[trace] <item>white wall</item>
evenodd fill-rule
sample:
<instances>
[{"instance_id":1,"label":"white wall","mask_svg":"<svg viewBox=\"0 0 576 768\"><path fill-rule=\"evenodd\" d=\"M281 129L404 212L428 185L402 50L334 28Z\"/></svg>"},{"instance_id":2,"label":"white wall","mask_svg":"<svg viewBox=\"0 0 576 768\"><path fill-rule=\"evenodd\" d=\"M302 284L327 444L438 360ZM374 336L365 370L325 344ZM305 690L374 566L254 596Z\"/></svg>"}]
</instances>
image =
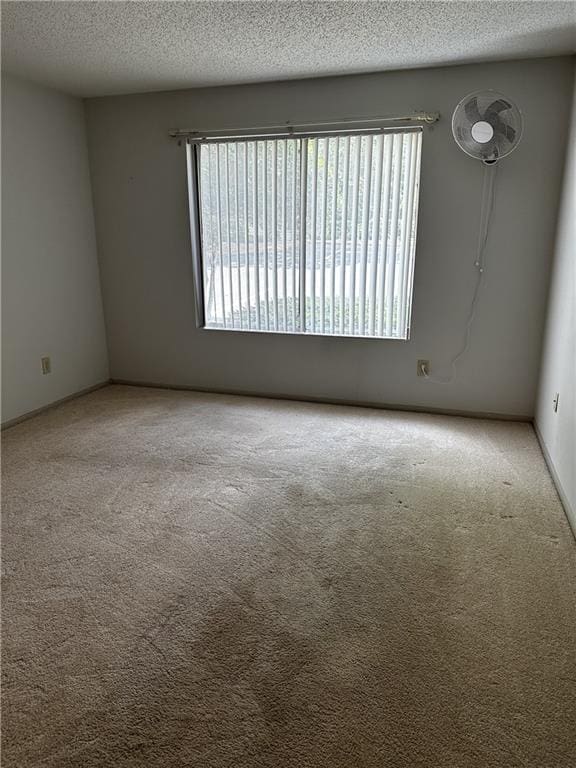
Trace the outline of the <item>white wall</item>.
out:
<instances>
[{"instance_id":1,"label":"white wall","mask_svg":"<svg viewBox=\"0 0 576 768\"><path fill-rule=\"evenodd\" d=\"M576 87L573 102L571 127L561 206L559 215L553 272L550 290L548 314L542 360L540 385L535 422L574 529L576 532ZM553 400L557 392L560 396L558 411L554 413Z\"/></svg>"},{"instance_id":2,"label":"white wall","mask_svg":"<svg viewBox=\"0 0 576 768\"><path fill-rule=\"evenodd\" d=\"M394 404L531 417L534 410L545 306L572 85L572 61L567 57L335 78L94 99L88 102L89 142L112 377L117 379L252 392ZM396 114L416 110L440 110L444 119L424 135L421 200L411 340L407 342L248 334L195 329L186 190L184 150L166 138L169 128L219 128ZM444 375L446 364L460 345L475 278L473 263L478 229L482 166L462 153L453 142L450 126L451 111L464 95L481 87L501 90L520 105L526 119L523 143L499 168L495 210L488 248L486 277L468 355L455 382L445 386L416 377L417 358L431 359L433 371Z\"/></svg>"},{"instance_id":3,"label":"white wall","mask_svg":"<svg viewBox=\"0 0 576 768\"><path fill-rule=\"evenodd\" d=\"M7 421L108 379L107 354L95 240L92 201L87 153L84 109L81 101L9 76L2 76L2 422ZM51 356L52 374L42 375L41 356Z\"/></svg>"}]
</instances>

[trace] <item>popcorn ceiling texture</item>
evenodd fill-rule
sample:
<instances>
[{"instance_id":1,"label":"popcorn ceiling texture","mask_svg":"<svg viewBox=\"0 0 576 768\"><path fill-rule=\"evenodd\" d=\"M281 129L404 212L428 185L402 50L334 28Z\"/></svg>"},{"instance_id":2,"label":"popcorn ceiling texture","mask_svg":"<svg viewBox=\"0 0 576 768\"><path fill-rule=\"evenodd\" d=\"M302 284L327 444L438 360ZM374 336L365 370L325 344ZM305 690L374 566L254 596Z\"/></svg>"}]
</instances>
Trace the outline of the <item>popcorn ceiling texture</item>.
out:
<instances>
[{"instance_id":1,"label":"popcorn ceiling texture","mask_svg":"<svg viewBox=\"0 0 576 768\"><path fill-rule=\"evenodd\" d=\"M575 601L576 547L529 423L524 424L115 386L63 405L6 431L3 452L3 768L500 768L573 768L576 764Z\"/></svg>"},{"instance_id":2,"label":"popcorn ceiling texture","mask_svg":"<svg viewBox=\"0 0 576 768\"><path fill-rule=\"evenodd\" d=\"M486 60L556 55L575 51L575 6L573 2L421 2L356 2L352 0L320 2L271 0L254 2L2 2L2 65L11 72L80 96L90 96L387 70Z\"/></svg>"}]
</instances>

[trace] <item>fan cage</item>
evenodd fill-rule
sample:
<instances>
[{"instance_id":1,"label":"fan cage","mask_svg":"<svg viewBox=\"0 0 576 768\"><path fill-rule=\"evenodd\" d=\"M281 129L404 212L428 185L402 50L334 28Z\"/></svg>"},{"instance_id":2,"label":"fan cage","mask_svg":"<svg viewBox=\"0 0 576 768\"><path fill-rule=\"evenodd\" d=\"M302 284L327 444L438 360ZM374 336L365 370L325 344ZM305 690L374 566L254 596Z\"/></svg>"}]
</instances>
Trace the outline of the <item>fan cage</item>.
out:
<instances>
[{"instance_id":1,"label":"fan cage","mask_svg":"<svg viewBox=\"0 0 576 768\"><path fill-rule=\"evenodd\" d=\"M452 121L452 130L455 141L464 152L475 159L479 159L486 163L496 162L511 153L518 145L522 137L523 127L522 115L519 109L509 98L494 90L482 90L471 93L461 100L454 111ZM473 138L471 130L473 125L480 121L490 122L494 130L494 136L487 143L479 143Z\"/></svg>"}]
</instances>

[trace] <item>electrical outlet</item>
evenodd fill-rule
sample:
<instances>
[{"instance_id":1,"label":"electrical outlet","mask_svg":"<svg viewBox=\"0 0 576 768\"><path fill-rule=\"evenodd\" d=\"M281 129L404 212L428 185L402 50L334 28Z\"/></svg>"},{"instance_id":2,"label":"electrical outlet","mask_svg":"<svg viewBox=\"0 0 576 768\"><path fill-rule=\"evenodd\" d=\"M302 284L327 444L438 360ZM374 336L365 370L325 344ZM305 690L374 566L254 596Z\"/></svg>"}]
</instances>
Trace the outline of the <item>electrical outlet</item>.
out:
<instances>
[{"instance_id":1,"label":"electrical outlet","mask_svg":"<svg viewBox=\"0 0 576 768\"><path fill-rule=\"evenodd\" d=\"M556 393L554 398L553 401L553 409L555 413L558 411L559 401L559 393Z\"/></svg>"},{"instance_id":2,"label":"electrical outlet","mask_svg":"<svg viewBox=\"0 0 576 768\"><path fill-rule=\"evenodd\" d=\"M45 375L51 373L51 363L50 358L51 357L47 356L41 358L42 373Z\"/></svg>"},{"instance_id":3,"label":"electrical outlet","mask_svg":"<svg viewBox=\"0 0 576 768\"><path fill-rule=\"evenodd\" d=\"M417 375L421 377L425 377L429 375L429 360L423 360L421 359L417 361Z\"/></svg>"}]
</instances>

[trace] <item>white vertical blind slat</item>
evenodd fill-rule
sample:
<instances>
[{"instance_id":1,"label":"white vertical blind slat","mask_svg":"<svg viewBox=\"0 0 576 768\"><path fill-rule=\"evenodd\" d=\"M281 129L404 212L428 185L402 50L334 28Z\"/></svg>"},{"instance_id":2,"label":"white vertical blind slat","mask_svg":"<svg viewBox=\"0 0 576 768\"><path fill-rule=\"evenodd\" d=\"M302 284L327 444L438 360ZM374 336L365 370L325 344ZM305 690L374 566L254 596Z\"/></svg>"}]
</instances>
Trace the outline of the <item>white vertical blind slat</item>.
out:
<instances>
[{"instance_id":1,"label":"white vertical blind slat","mask_svg":"<svg viewBox=\"0 0 576 768\"><path fill-rule=\"evenodd\" d=\"M341 234L339 288L339 331L343 335L345 331L346 309L345 291L346 275L347 249L347 232L349 179L350 163L350 137L343 137L344 149L344 158L343 181L342 205Z\"/></svg>"},{"instance_id":2,"label":"white vertical blind slat","mask_svg":"<svg viewBox=\"0 0 576 768\"><path fill-rule=\"evenodd\" d=\"M235 237L236 265L236 270L238 297L238 309L240 329L244 328L242 293L242 278L240 248L240 217L239 192L240 188L239 169L239 151L240 145L237 144L235 148Z\"/></svg>"},{"instance_id":3,"label":"white vertical blind slat","mask_svg":"<svg viewBox=\"0 0 576 768\"><path fill-rule=\"evenodd\" d=\"M244 221L244 246L245 252L244 256L246 289L247 313L247 326L250 330L252 326L251 317L251 286L250 275L249 252L249 219L248 190L248 143L243 143L243 181Z\"/></svg>"},{"instance_id":4,"label":"white vertical blind slat","mask_svg":"<svg viewBox=\"0 0 576 768\"><path fill-rule=\"evenodd\" d=\"M262 142L263 152L263 160L262 167L263 179L262 183L263 205L263 242L262 246L264 253L263 265L264 267L264 288L265 316L266 330L270 330L270 304L269 281L269 243L268 210L269 201L268 186L268 141Z\"/></svg>"},{"instance_id":5,"label":"white vertical blind slat","mask_svg":"<svg viewBox=\"0 0 576 768\"><path fill-rule=\"evenodd\" d=\"M370 209L373 143L373 137L369 135L366 139L363 190L363 203L361 237L361 261L359 295L359 335L365 335L366 286L366 282L368 258Z\"/></svg>"},{"instance_id":6,"label":"white vertical blind slat","mask_svg":"<svg viewBox=\"0 0 576 768\"><path fill-rule=\"evenodd\" d=\"M299 297L299 328L302 333L306 328L306 269L307 215L307 186L303 182L301 186L300 209L300 245L301 249L299 271L299 286L300 290ZM301 179L307 179L308 155L308 139L303 139L301 147L301 170L300 175Z\"/></svg>"},{"instance_id":7,"label":"white vertical blind slat","mask_svg":"<svg viewBox=\"0 0 576 768\"><path fill-rule=\"evenodd\" d=\"M218 244L220 284L221 306L220 306L222 322L223 327L226 327L226 309L224 279L223 250L222 215L221 178L220 147L216 144L217 172L217 210L218 232Z\"/></svg>"},{"instance_id":8,"label":"white vertical blind slat","mask_svg":"<svg viewBox=\"0 0 576 768\"><path fill-rule=\"evenodd\" d=\"M318 167L318 139L311 140L312 146L312 156L311 160L312 166L310 195L311 193L310 232L310 260L311 264L310 271L310 331L316 332L316 260L317 216L317 189Z\"/></svg>"},{"instance_id":9,"label":"white vertical blind slat","mask_svg":"<svg viewBox=\"0 0 576 768\"><path fill-rule=\"evenodd\" d=\"M207 177L204 184L201 183L199 198L202 202L204 198L204 189L207 189L207 197L208 209L204 216L209 224L209 237L203 229L202 236L207 246L204 253L203 265L205 294L204 298L205 306L205 318L211 318L214 306L215 278L215 261L216 247L215 242L216 234L214 226L215 197L213 191L213 175L211 146L200 147L202 171L207 169Z\"/></svg>"},{"instance_id":10,"label":"white vertical blind slat","mask_svg":"<svg viewBox=\"0 0 576 768\"><path fill-rule=\"evenodd\" d=\"M288 146L288 142L285 140L282 145L283 149L282 171L281 178L282 200L282 296L282 311L283 329L285 332L288 328L287 286L287 213L288 207L287 190Z\"/></svg>"},{"instance_id":11,"label":"white vertical blind slat","mask_svg":"<svg viewBox=\"0 0 576 768\"><path fill-rule=\"evenodd\" d=\"M232 255L231 240L231 230L230 169L230 151L231 147L228 145L224 145L225 156L224 165L224 196L226 203L226 239L228 263L226 270L229 295L230 313L230 324L233 329L235 326L235 308L233 282Z\"/></svg>"},{"instance_id":12,"label":"white vertical blind slat","mask_svg":"<svg viewBox=\"0 0 576 768\"><path fill-rule=\"evenodd\" d=\"M336 292L336 255L337 233L338 207L339 163L340 138L337 137L334 141L334 153L335 157L333 175L332 198L331 240L331 253L330 260L331 264L330 275L330 314L330 333L334 335L335 329L335 314Z\"/></svg>"},{"instance_id":13,"label":"white vertical blind slat","mask_svg":"<svg viewBox=\"0 0 576 768\"><path fill-rule=\"evenodd\" d=\"M376 293L379 250L381 205L382 193L382 185L381 187L383 158L384 136L377 136L375 140L376 146L375 179L374 177L374 198L372 220L372 224L369 293L369 316L368 331L369 335L375 335L376 313L376 305L377 297Z\"/></svg>"},{"instance_id":14,"label":"white vertical blind slat","mask_svg":"<svg viewBox=\"0 0 576 768\"><path fill-rule=\"evenodd\" d=\"M349 283L349 333L354 334L356 323L355 319L356 315L356 282L357 254L358 244L357 240L358 230L358 206L360 186L361 138L356 136L352 141L354 142L353 167L353 185L352 210L351 233L351 259Z\"/></svg>"},{"instance_id":15,"label":"white vertical blind slat","mask_svg":"<svg viewBox=\"0 0 576 768\"><path fill-rule=\"evenodd\" d=\"M279 326L278 305L278 226L277 203L277 150L278 142L274 141L272 144L272 186L271 192L272 212L272 292L273 314L273 324L274 330L278 330Z\"/></svg>"},{"instance_id":16,"label":"white vertical blind slat","mask_svg":"<svg viewBox=\"0 0 576 768\"><path fill-rule=\"evenodd\" d=\"M254 225L253 238L255 262L254 275L256 328L261 329L260 297L260 262L259 239L259 200L258 177L259 173L258 166L258 143L254 141L253 150L253 203Z\"/></svg>"},{"instance_id":17,"label":"white vertical blind slat","mask_svg":"<svg viewBox=\"0 0 576 768\"><path fill-rule=\"evenodd\" d=\"M329 165L328 161L329 153L329 139L325 137L323 147L323 161L324 169L322 185L322 196L320 226L321 233L320 252L320 258L322 266L320 273L320 304L319 308L320 316L320 333L324 333L325 329L326 313L325 291L326 285L326 271L325 267L326 259L326 238L327 216L328 185L329 171Z\"/></svg>"},{"instance_id":18,"label":"white vertical blind slat","mask_svg":"<svg viewBox=\"0 0 576 768\"><path fill-rule=\"evenodd\" d=\"M292 228L291 232L292 238L292 244L291 255L292 259L291 282L292 286L291 303L292 308L291 317L291 330L297 332L297 314L298 310L297 301L297 277L298 241L299 233L297 225L298 209L298 199L297 195L298 179L297 172L299 165L298 143L294 142L293 147L292 178Z\"/></svg>"},{"instance_id":19,"label":"white vertical blind slat","mask_svg":"<svg viewBox=\"0 0 576 768\"><path fill-rule=\"evenodd\" d=\"M415 148L415 167L413 179L413 187L412 204L410 210L410 214L411 218L409 228L409 261L405 283L403 287L404 295L404 307L405 325L403 329L403 338L408 338L410 330L410 310L412 302L413 284L414 280L415 248L419 191L421 160L422 135L420 132L415 135L414 150Z\"/></svg>"},{"instance_id":20,"label":"white vertical blind slat","mask_svg":"<svg viewBox=\"0 0 576 768\"><path fill-rule=\"evenodd\" d=\"M403 140L402 134L394 134L394 141L395 172L393 181L390 238L390 256L387 260L386 287L386 303L387 309L385 323L385 332L388 337L392 335L393 306L394 302L394 283L396 267L397 251L398 216L402 175L401 175Z\"/></svg>"},{"instance_id":21,"label":"white vertical blind slat","mask_svg":"<svg viewBox=\"0 0 576 768\"><path fill-rule=\"evenodd\" d=\"M394 284L394 300L397 306L397 312L393 326L393 333L396 337L401 333L404 326L404 299L403 286L406 275L408 256L406 245L409 233L409 223L411 219L411 199L413 191L413 178L412 159L413 153L412 136L406 143L406 155L403 173L403 182L404 194L401 201L402 214L399 247L399 257Z\"/></svg>"},{"instance_id":22,"label":"white vertical blind slat","mask_svg":"<svg viewBox=\"0 0 576 768\"><path fill-rule=\"evenodd\" d=\"M381 237L382 245L380 262L378 266L378 278L377 293L379 305L378 318L378 335L382 337L385 322L386 312L392 311L390 307L385 304L385 279L386 263L388 256L388 242L390 207L390 185L392 165L393 145L393 137L385 136L384 171L382 186L384 198L382 217L382 232Z\"/></svg>"}]
</instances>

